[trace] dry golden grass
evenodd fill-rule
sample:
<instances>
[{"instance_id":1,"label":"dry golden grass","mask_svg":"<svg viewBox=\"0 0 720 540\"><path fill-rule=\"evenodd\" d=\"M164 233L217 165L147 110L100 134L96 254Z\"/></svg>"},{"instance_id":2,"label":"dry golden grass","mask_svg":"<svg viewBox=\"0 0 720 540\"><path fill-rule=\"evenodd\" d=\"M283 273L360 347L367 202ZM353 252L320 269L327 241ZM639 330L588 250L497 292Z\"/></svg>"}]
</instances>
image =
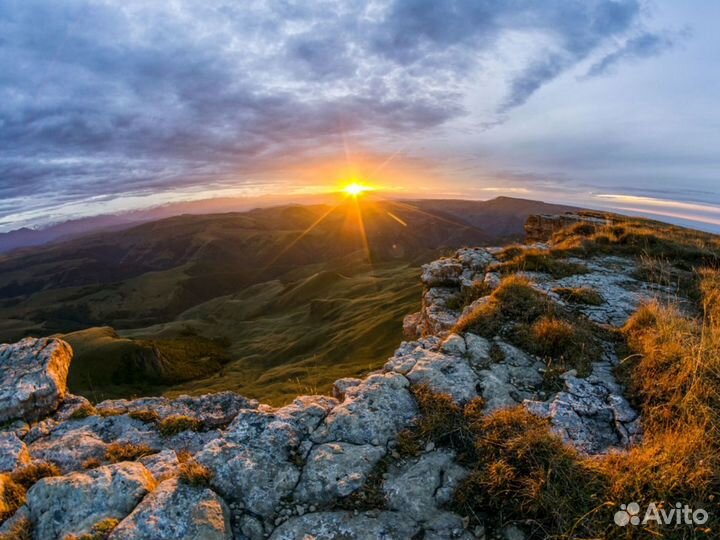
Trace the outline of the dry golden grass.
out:
<instances>
[{"instance_id":1,"label":"dry golden grass","mask_svg":"<svg viewBox=\"0 0 720 540\"><path fill-rule=\"evenodd\" d=\"M157 424L158 429L163 436L172 436L187 430L198 431L202 428L200 421L191 417L183 415L173 415L165 418Z\"/></svg>"},{"instance_id":2,"label":"dry golden grass","mask_svg":"<svg viewBox=\"0 0 720 540\"><path fill-rule=\"evenodd\" d=\"M64 540L106 540L119 523L119 520L112 518L106 518L93 525L91 532L79 536L75 535L69 535L64 538Z\"/></svg>"},{"instance_id":3,"label":"dry golden grass","mask_svg":"<svg viewBox=\"0 0 720 540\"><path fill-rule=\"evenodd\" d=\"M139 410L132 411L128 413L128 417L147 423L158 423L160 420L158 413L149 409L141 409Z\"/></svg>"},{"instance_id":4,"label":"dry golden grass","mask_svg":"<svg viewBox=\"0 0 720 540\"><path fill-rule=\"evenodd\" d=\"M525 278L517 276L509 276L503 280L498 288L488 297L488 301L458 321L453 332L460 332L471 331L487 337L491 337L497 334L505 323L509 321L516 322L531 322L542 315L550 312L553 308L552 303L545 294L534 289L530 281Z\"/></svg>"},{"instance_id":5,"label":"dry golden grass","mask_svg":"<svg viewBox=\"0 0 720 540\"><path fill-rule=\"evenodd\" d=\"M43 462L36 462L19 468L8 474L0 474L0 522L13 515L16 510L25 503L25 496L28 489L38 481L43 478L61 475L59 470L54 464Z\"/></svg>"},{"instance_id":6,"label":"dry golden grass","mask_svg":"<svg viewBox=\"0 0 720 540\"><path fill-rule=\"evenodd\" d=\"M202 465L187 451L182 451L178 453L178 459L180 462L180 470L179 477L180 481L192 486L201 487L208 487L213 476L212 471Z\"/></svg>"},{"instance_id":7,"label":"dry golden grass","mask_svg":"<svg viewBox=\"0 0 720 540\"><path fill-rule=\"evenodd\" d=\"M105 458L109 463L117 463L125 461L133 461L137 459L158 452L145 444L122 443L114 442L107 446Z\"/></svg>"},{"instance_id":8,"label":"dry golden grass","mask_svg":"<svg viewBox=\"0 0 720 540\"><path fill-rule=\"evenodd\" d=\"M622 364L621 374L643 419L644 436L640 443L626 452L616 452L601 456L582 456L550 432L547 422L531 415L522 408L497 411L485 417L479 413L481 401L461 408L447 396L434 395L425 388L414 391L421 415L415 426L400 435L397 448L404 454L416 454L431 440L439 447L451 447L471 473L456 491L454 508L474 521L479 515L492 530L516 522L534 538L678 538L718 538L720 521L717 510L720 499L720 302L720 270L702 270L699 288L702 293L703 316L695 318L681 314L674 307L651 304L640 308L621 331L632 354ZM671 504L679 503L709 511L710 519L704 526L670 525L619 528L613 522L613 515L621 504L636 501L643 509L651 502ZM548 348L564 343L573 332L562 320L540 319L537 338L548 339Z\"/></svg>"},{"instance_id":9,"label":"dry golden grass","mask_svg":"<svg viewBox=\"0 0 720 540\"><path fill-rule=\"evenodd\" d=\"M83 404L72 412L68 418L71 419L83 419L98 414L95 408L91 405L87 403L83 403Z\"/></svg>"},{"instance_id":10,"label":"dry golden grass","mask_svg":"<svg viewBox=\"0 0 720 540\"><path fill-rule=\"evenodd\" d=\"M564 300L572 303L596 306L603 305L604 300L600 294L590 287L558 287L552 290Z\"/></svg>"},{"instance_id":11,"label":"dry golden grass","mask_svg":"<svg viewBox=\"0 0 720 540\"><path fill-rule=\"evenodd\" d=\"M587 268L581 264L564 261L554 256L548 251L537 249L525 249L512 259L502 263L497 264L490 268L491 271L498 271L502 273L510 273L519 271L536 272L546 273L555 278L561 278L573 275L587 273Z\"/></svg>"}]
</instances>

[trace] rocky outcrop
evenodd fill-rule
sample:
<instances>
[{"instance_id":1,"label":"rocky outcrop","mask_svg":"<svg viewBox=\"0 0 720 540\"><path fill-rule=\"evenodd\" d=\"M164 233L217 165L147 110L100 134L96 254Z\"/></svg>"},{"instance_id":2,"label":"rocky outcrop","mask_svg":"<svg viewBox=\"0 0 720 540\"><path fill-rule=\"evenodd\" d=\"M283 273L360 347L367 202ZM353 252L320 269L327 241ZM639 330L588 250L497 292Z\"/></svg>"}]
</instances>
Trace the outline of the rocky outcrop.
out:
<instances>
[{"instance_id":1,"label":"rocky outcrop","mask_svg":"<svg viewBox=\"0 0 720 540\"><path fill-rule=\"evenodd\" d=\"M585 378L570 370L560 376L560 389L546 385L547 362L512 344L506 335L455 330L461 313L486 302L503 277L493 268L499 249L464 249L422 268L424 290L421 311L405 319L404 330L408 337L380 369L364 378L343 378L335 382L331 396L302 396L282 408L269 407L230 392L172 399L160 397L105 401L92 406L86 399L66 394L65 382L71 351L59 340L27 340L0 348L4 426L0 431L0 473L43 461L57 466L62 476L40 480L28 493L27 502L3 528L28 523L36 539L51 540L93 532L98 523L113 529L110 539L238 539L460 539L485 538L482 526L467 527L468 522L447 509L457 487L468 473L449 449L438 449L430 442L418 456L403 458L397 450L398 434L419 417L412 389L421 386L446 394L461 406L480 396L486 413L509 407L522 406L547 420L554 431L583 453L594 454L626 449L641 437L640 418L625 398L613 370L619 361L608 343ZM634 262L626 258L604 256L572 261L585 266L586 272L559 279L543 273L525 273L536 289L559 306L599 325L620 326L643 300L669 292L636 280ZM555 293L558 288L591 287L603 300L597 305L575 304ZM174 418L184 419L179 430L159 428ZM514 527L503 534L508 538L523 534ZM356 500L366 501L356 510L348 510ZM539 227L548 231L547 219Z\"/></svg>"},{"instance_id":2,"label":"rocky outcrop","mask_svg":"<svg viewBox=\"0 0 720 540\"><path fill-rule=\"evenodd\" d=\"M14 344L0 344L0 423L18 419L34 420L43 417L57 409L67 391L66 381L72 356L72 351L69 345L62 340L51 338L26 338Z\"/></svg>"}]
</instances>

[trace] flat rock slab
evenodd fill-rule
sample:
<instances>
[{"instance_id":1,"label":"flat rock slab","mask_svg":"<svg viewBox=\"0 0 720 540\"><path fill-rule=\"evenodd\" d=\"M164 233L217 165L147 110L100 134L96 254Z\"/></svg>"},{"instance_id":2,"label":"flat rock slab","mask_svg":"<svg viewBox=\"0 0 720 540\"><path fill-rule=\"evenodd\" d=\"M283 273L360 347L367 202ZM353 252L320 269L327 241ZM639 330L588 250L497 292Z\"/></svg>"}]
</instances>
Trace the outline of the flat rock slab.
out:
<instances>
[{"instance_id":1,"label":"flat rock slab","mask_svg":"<svg viewBox=\"0 0 720 540\"><path fill-rule=\"evenodd\" d=\"M105 519L123 519L130 513L145 495L155 487L155 481L147 469L138 462L126 462L102 467L85 472L79 472L60 477L44 478L37 483L27 492L27 505L34 528L35 538L48 539L61 539L71 534L78 535L89 533L94 525Z\"/></svg>"},{"instance_id":2,"label":"flat rock slab","mask_svg":"<svg viewBox=\"0 0 720 540\"><path fill-rule=\"evenodd\" d=\"M229 511L225 503L211 489L188 486L175 479L170 479L163 482L136 507L111 533L107 540L144 540L148 539L159 540L230 540L232 536L229 518Z\"/></svg>"},{"instance_id":3,"label":"flat rock slab","mask_svg":"<svg viewBox=\"0 0 720 540\"><path fill-rule=\"evenodd\" d=\"M63 340L52 338L26 338L14 344L0 344L0 422L6 422L18 419L36 420L56 411L67 391L67 376L73 353L71 347Z\"/></svg>"}]
</instances>

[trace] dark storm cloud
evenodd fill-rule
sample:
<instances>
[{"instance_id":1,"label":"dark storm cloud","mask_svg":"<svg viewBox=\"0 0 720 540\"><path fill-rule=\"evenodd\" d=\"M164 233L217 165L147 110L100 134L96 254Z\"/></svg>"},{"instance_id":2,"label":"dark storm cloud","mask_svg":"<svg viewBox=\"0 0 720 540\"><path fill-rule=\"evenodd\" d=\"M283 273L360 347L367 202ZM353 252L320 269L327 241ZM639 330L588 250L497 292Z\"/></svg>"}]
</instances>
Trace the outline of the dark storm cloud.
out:
<instances>
[{"instance_id":1,"label":"dark storm cloud","mask_svg":"<svg viewBox=\"0 0 720 540\"><path fill-rule=\"evenodd\" d=\"M637 0L566 0L497 2L476 0L392 0L368 4L326 0L316 1L183 2L6 0L0 4L0 199L11 199L32 193L49 201L152 190L196 184L213 177L261 168L262 164L311 151L323 144L337 144L343 132L372 143L373 137L404 134L436 127L462 115L468 81L508 31L538 33L548 37L520 70L508 75L508 95L499 108L505 111L522 104L537 89L595 51L605 40L622 36L638 24L639 6ZM624 58L655 54L667 44L634 40L597 64L600 73Z\"/></svg>"}]
</instances>

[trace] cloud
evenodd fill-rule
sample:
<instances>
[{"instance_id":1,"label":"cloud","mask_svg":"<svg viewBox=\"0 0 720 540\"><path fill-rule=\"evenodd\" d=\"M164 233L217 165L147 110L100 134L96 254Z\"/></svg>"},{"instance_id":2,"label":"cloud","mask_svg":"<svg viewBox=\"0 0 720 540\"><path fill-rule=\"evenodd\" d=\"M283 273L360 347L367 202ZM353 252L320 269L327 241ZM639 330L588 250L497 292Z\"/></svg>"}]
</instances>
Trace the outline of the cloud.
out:
<instances>
[{"instance_id":1,"label":"cloud","mask_svg":"<svg viewBox=\"0 0 720 540\"><path fill-rule=\"evenodd\" d=\"M675 46L677 42L688 37L689 31L685 30L679 33L674 33L669 31L657 32L646 32L626 40L622 45L593 64L589 69L586 76L593 77L609 73L621 62L648 58L660 55Z\"/></svg>"},{"instance_id":2,"label":"cloud","mask_svg":"<svg viewBox=\"0 0 720 540\"><path fill-rule=\"evenodd\" d=\"M505 112L524 103L535 91L598 49L605 40L621 38L639 22L638 0L563 0L499 2L475 0L379 0L375 2L263 0L191 2L102 1L4 0L0 6L0 199L13 198L30 190L50 203L68 198L146 192L228 178L237 179L293 156L316 153L319 147L338 146L344 134L370 146L388 138L409 137L443 125L466 114L466 95L484 78L484 60L495 55L507 35L520 34L539 37L533 58L518 58L519 65L501 74L508 91L496 109ZM628 40L625 48L601 60L600 73L622 60L641 57L666 45Z\"/></svg>"}]
</instances>

